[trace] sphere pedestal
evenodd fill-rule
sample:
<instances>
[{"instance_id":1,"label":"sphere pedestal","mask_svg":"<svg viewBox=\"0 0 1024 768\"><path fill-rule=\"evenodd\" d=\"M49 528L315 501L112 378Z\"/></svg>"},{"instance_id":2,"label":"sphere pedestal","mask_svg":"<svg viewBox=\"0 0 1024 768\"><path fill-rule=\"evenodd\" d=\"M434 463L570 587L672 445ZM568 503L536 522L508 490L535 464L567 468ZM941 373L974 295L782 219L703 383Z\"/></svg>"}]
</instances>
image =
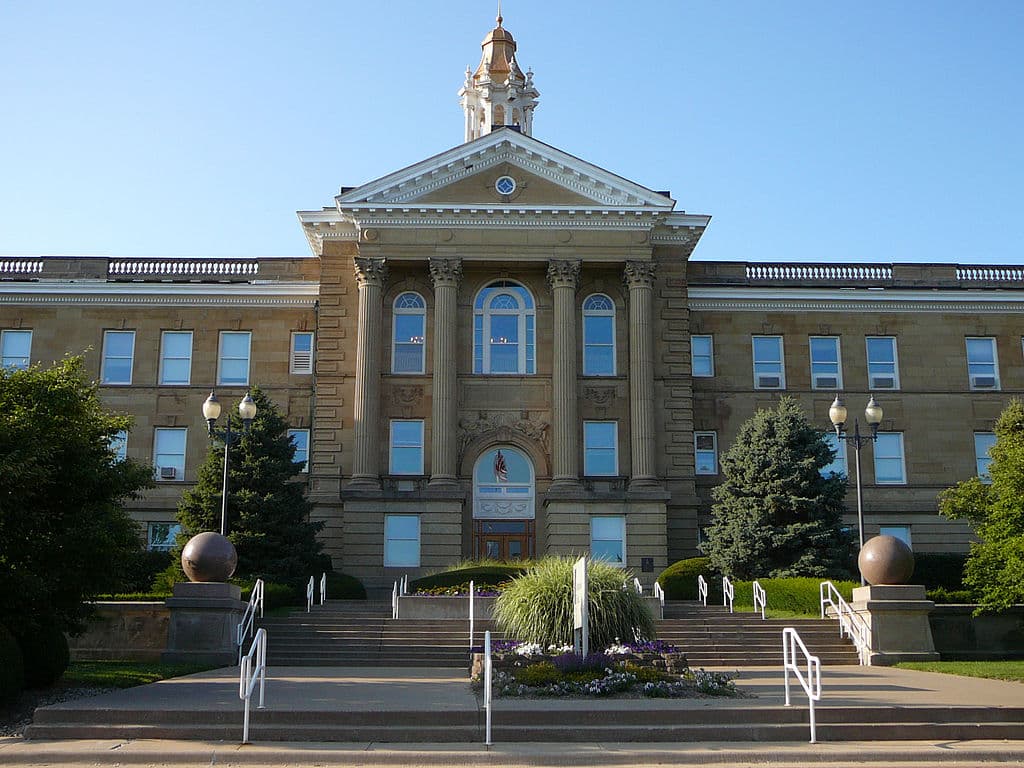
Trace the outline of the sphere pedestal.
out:
<instances>
[{"instance_id":1,"label":"sphere pedestal","mask_svg":"<svg viewBox=\"0 0 1024 768\"><path fill-rule=\"evenodd\" d=\"M174 585L173 596L165 601L170 611L167 650L160 656L164 663L183 663L190 662L228 666L236 664L238 659L237 642L237 627L243 617L247 603L240 599L241 591L237 585L212 582L180 583Z\"/></svg>"}]
</instances>

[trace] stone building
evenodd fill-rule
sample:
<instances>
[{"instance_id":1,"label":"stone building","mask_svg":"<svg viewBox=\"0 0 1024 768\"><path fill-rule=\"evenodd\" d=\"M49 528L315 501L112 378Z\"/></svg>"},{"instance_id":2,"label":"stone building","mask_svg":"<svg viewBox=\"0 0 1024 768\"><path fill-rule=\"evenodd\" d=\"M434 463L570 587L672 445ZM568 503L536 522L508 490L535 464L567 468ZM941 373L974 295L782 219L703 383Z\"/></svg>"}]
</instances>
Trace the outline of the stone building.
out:
<instances>
[{"instance_id":1,"label":"stone building","mask_svg":"<svg viewBox=\"0 0 1024 768\"><path fill-rule=\"evenodd\" d=\"M964 550L971 532L936 515L936 492L985 468L993 421L1010 397L1024 389L1024 268L926 264L796 265L690 261L710 217L678 210L676 200L542 142L532 135L539 92L516 60L516 42L499 21L483 41L481 62L459 91L465 119L463 144L338 195L322 210L298 212L311 255L284 259L181 259L29 258L0 261L0 320L3 365L20 366L83 351L107 403L137 419L121 450L157 466L157 487L132 509L154 547L167 546L179 494L194 481L209 442L200 406L213 387L223 403L236 402L253 383L264 388L289 419L326 547L337 567L376 585L475 556L510 558L587 551L635 569L649 583L670 561L695 554L718 476L718 458L747 418L785 392L797 397L824 431L831 399L842 390L853 414L872 392L886 411L878 444L863 451L867 534L885 529L924 551ZM843 445L834 469L849 472Z\"/></svg>"}]
</instances>

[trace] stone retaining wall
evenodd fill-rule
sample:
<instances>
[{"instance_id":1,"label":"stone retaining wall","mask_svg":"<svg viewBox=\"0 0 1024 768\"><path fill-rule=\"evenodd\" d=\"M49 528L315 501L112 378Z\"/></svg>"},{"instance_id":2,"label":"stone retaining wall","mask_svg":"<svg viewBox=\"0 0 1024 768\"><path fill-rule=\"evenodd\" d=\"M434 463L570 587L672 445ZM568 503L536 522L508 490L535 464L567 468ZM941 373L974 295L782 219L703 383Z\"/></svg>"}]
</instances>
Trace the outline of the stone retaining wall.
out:
<instances>
[{"instance_id":1,"label":"stone retaining wall","mask_svg":"<svg viewBox=\"0 0 1024 768\"><path fill-rule=\"evenodd\" d=\"M163 602L102 602L96 604L96 612L82 635L68 638L72 660L115 660L158 661L167 646L170 611Z\"/></svg>"},{"instance_id":2,"label":"stone retaining wall","mask_svg":"<svg viewBox=\"0 0 1024 768\"><path fill-rule=\"evenodd\" d=\"M935 646L943 659L971 660L1024 659L1024 605L1019 605L999 614L973 615L976 605L968 604L940 604L931 612L929 619Z\"/></svg>"}]
</instances>

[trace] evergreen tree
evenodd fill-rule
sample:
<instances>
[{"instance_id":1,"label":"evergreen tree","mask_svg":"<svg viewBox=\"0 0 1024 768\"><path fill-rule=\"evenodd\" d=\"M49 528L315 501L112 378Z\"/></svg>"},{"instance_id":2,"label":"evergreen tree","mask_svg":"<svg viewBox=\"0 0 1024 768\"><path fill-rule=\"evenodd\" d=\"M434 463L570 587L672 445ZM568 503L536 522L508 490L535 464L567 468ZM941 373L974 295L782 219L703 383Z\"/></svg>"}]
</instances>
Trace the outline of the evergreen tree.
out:
<instances>
[{"instance_id":1,"label":"evergreen tree","mask_svg":"<svg viewBox=\"0 0 1024 768\"><path fill-rule=\"evenodd\" d=\"M299 586L317 571L330 570L330 563L315 535L323 528L323 522L309 522L311 507L302 484L294 478L303 466L294 460L295 448L287 433L288 426L274 403L257 386L250 393L257 406L257 415L245 434L236 407L224 407L223 411L231 420L232 433L242 435L230 448L227 518L227 535L238 552L237 577L261 577L266 580ZM213 440L204 463L199 469L197 484L182 496L177 516L185 532L179 537L173 563L180 572L180 551L191 536L204 531L220 531L224 450L223 441Z\"/></svg>"},{"instance_id":2,"label":"evergreen tree","mask_svg":"<svg viewBox=\"0 0 1024 768\"><path fill-rule=\"evenodd\" d=\"M746 579L776 577L807 576L837 578L847 576L851 553L850 536L842 527L846 478L832 474L825 478L820 471L834 459L834 453L824 440L822 432L811 425L796 400L783 396L774 410L760 410L745 423L721 463L723 482L713 490L713 521L702 547L716 569L734 578Z\"/></svg>"},{"instance_id":3,"label":"evergreen tree","mask_svg":"<svg viewBox=\"0 0 1024 768\"><path fill-rule=\"evenodd\" d=\"M961 482L940 494L939 510L947 518L966 520L973 524L979 541L973 542L964 571L964 583L975 592L984 608L1002 610L1024 602L1024 403L1015 399L1003 411L995 425L996 442L989 452L992 460L988 468L989 483L976 476Z\"/></svg>"},{"instance_id":4,"label":"evergreen tree","mask_svg":"<svg viewBox=\"0 0 1024 768\"><path fill-rule=\"evenodd\" d=\"M29 635L47 625L71 632L80 630L92 607L86 602L100 593L119 589L126 563L135 561L142 545L138 528L123 505L153 483L153 467L128 459L119 462L110 444L120 430L129 430L131 418L110 412L101 403L96 385L83 380L81 357L68 357L46 369L36 365L24 370L0 368L0 612L0 622L19 635Z\"/></svg>"}]
</instances>

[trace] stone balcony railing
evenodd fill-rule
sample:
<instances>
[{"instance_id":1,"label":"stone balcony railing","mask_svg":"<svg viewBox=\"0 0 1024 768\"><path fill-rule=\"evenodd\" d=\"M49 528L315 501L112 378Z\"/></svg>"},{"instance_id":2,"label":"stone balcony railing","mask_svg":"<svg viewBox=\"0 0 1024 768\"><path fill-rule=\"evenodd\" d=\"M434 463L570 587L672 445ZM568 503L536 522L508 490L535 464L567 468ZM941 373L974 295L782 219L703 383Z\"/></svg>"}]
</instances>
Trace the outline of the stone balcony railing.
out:
<instances>
[{"instance_id":1,"label":"stone balcony railing","mask_svg":"<svg viewBox=\"0 0 1024 768\"><path fill-rule=\"evenodd\" d=\"M315 281L319 279L319 260L311 257L255 258L117 258L89 256L0 257L0 281L79 281L229 283L288 281Z\"/></svg>"},{"instance_id":2,"label":"stone balcony railing","mask_svg":"<svg viewBox=\"0 0 1024 768\"><path fill-rule=\"evenodd\" d=\"M691 285L724 285L758 287L799 287L921 289L941 288L1024 289L1024 265L980 265L921 263L849 263L841 264L730 262L710 262L690 261L687 281Z\"/></svg>"}]
</instances>

